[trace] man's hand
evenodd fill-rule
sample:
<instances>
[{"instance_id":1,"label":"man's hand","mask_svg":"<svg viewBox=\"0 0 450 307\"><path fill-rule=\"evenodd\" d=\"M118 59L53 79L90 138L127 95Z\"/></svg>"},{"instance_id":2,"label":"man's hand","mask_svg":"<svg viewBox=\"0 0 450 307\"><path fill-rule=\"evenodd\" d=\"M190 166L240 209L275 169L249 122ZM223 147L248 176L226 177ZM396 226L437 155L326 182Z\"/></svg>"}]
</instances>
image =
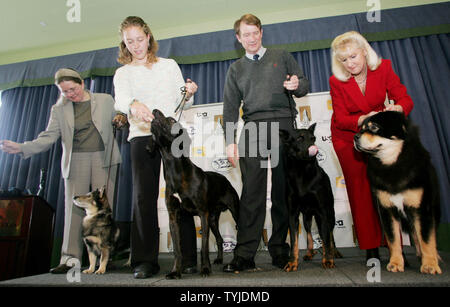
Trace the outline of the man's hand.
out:
<instances>
[{"instance_id":1,"label":"man's hand","mask_svg":"<svg viewBox=\"0 0 450 307\"><path fill-rule=\"evenodd\" d=\"M238 149L238 145L236 144L228 144L226 148L226 152L228 160L232 165L234 167L236 167L237 163L238 159L239 161Z\"/></svg>"},{"instance_id":2,"label":"man's hand","mask_svg":"<svg viewBox=\"0 0 450 307\"><path fill-rule=\"evenodd\" d=\"M283 85L287 90L291 91L295 91L298 88L299 84L299 80L297 76L296 75L292 75L292 76L287 75L287 77L285 81L284 80Z\"/></svg>"}]
</instances>

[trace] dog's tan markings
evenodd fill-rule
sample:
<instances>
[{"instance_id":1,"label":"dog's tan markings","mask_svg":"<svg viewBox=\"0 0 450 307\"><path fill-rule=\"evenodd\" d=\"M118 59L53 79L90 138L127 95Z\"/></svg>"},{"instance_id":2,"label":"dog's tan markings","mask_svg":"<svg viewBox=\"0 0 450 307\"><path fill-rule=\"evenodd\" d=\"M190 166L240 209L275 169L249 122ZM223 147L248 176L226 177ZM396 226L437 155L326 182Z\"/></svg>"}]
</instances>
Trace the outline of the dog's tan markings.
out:
<instances>
[{"instance_id":1,"label":"dog's tan markings","mask_svg":"<svg viewBox=\"0 0 450 307\"><path fill-rule=\"evenodd\" d=\"M394 195L385 191L380 190L376 190L376 195L381 205L386 208L396 207L402 215L406 217L406 214L404 210L404 198L403 194L396 194Z\"/></svg>"},{"instance_id":2,"label":"dog's tan markings","mask_svg":"<svg viewBox=\"0 0 450 307\"><path fill-rule=\"evenodd\" d=\"M326 247L324 244L323 249L322 268L327 269L335 268L334 258L333 258L335 254L334 249L335 251L334 246L333 239L331 239L327 246ZM333 237L333 234L331 231L330 238L334 238Z\"/></svg>"},{"instance_id":3,"label":"dog's tan markings","mask_svg":"<svg viewBox=\"0 0 450 307\"><path fill-rule=\"evenodd\" d=\"M312 259L317 252L318 251L314 251L314 247L312 235L311 233L307 233L307 251L304 257L302 258L306 261L312 260Z\"/></svg>"},{"instance_id":4,"label":"dog's tan markings","mask_svg":"<svg viewBox=\"0 0 450 307\"><path fill-rule=\"evenodd\" d=\"M102 248L101 251L100 265L98 270L94 273L97 274L104 274L106 271L107 264L109 259L109 248Z\"/></svg>"},{"instance_id":5,"label":"dog's tan markings","mask_svg":"<svg viewBox=\"0 0 450 307\"><path fill-rule=\"evenodd\" d=\"M421 228L420 221L421 220L417 219L414 221L414 225L420 246L420 249L422 253L421 263L421 267L420 269L421 273L428 274L441 274L442 271L438 264L439 259L439 255L437 254L436 241L436 236L434 228L431 229L430 238L429 236L428 242L424 242L421 232Z\"/></svg>"},{"instance_id":6,"label":"dog's tan markings","mask_svg":"<svg viewBox=\"0 0 450 307\"><path fill-rule=\"evenodd\" d=\"M380 190L376 190L376 195L379 201L382 206L387 208L392 207L392 203L390 199L392 195L392 194L389 193L385 191Z\"/></svg>"},{"instance_id":7,"label":"dog's tan markings","mask_svg":"<svg viewBox=\"0 0 450 307\"><path fill-rule=\"evenodd\" d=\"M424 191L422 187L417 189L409 189L402 193L404 198L404 201L405 205L415 208L419 208L422 201Z\"/></svg>"},{"instance_id":8,"label":"dog's tan markings","mask_svg":"<svg viewBox=\"0 0 450 307\"><path fill-rule=\"evenodd\" d=\"M381 149L378 151L376 155L384 165L391 165L397 161L398 157L402 151L404 140L380 138L380 139L379 143L383 145Z\"/></svg>"},{"instance_id":9,"label":"dog's tan markings","mask_svg":"<svg viewBox=\"0 0 450 307\"><path fill-rule=\"evenodd\" d=\"M389 238L387 240L389 248L390 254L390 260L387 266L387 270L393 272L404 272L404 260L402 254L401 239L400 224L395 218L391 217L391 221L394 235L393 241L390 241Z\"/></svg>"},{"instance_id":10,"label":"dog's tan markings","mask_svg":"<svg viewBox=\"0 0 450 307\"><path fill-rule=\"evenodd\" d=\"M287 272L297 271L298 269L298 260L299 256L298 241L298 235L296 235L294 245L294 257L293 261L289 261L286 265L284 269Z\"/></svg>"}]
</instances>

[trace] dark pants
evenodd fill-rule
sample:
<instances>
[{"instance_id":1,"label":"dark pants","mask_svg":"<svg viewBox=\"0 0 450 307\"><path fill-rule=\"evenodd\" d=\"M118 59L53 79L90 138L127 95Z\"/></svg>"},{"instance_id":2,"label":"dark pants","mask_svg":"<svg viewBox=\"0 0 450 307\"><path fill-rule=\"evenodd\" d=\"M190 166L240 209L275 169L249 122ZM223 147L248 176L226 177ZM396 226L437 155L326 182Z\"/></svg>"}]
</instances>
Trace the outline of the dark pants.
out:
<instances>
[{"instance_id":1,"label":"dark pants","mask_svg":"<svg viewBox=\"0 0 450 307\"><path fill-rule=\"evenodd\" d=\"M283 151L282 143L276 146L270 135L270 128L274 122L279 122L279 128L290 131L293 129L291 119L275 119L246 123L240 137L239 146L239 162L243 186L240 202L240 212L238 225L237 242L234 254L247 259L253 259L261 240L266 214L267 178L267 170L261 163L267 163L267 152L261 151L260 148L266 148L272 151L271 155L272 187L271 195L272 205L271 209L272 229L272 234L269 241L269 252L272 257L279 255L289 255L289 246L286 242L288 227L288 213L286 199L286 182L282 157ZM251 135L248 134L246 128L249 124L253 126ZM256 157L252 157L255 152L255 145L258 149ZM253 127L256 127L257 138L255 138ZM273 137L279 138L278 130ZM262 124L267 123L267 130Z\"/></svg>"},{"instance_id":2,"label":"dark pants","mask_svg":"<svg viewBox=\"0 0 450 307\"><path fill-rule=\"evenodd\" d=\"M131 162L133 178L133 220L131 228L131 264L133 267L141 263L146 262L158 265L159 244L160 232L159 232L157 203L159 192L159 185L161 158L159 150L151 154L147 151L146 147L151 137L137 137L130 140ZM183 257L183 266L193 266L197 264L196 233L193 216L184 211L181 216L181 246Z\"/></svg>"}]
</instances>

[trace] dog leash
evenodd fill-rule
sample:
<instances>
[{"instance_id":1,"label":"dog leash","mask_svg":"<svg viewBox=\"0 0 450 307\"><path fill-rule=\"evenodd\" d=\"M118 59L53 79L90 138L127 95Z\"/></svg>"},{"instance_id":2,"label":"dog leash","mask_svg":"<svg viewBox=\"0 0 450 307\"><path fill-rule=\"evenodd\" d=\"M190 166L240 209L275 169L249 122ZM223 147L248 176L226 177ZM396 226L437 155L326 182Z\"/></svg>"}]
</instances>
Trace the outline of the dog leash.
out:
<instances>
[{"instance_id":1,"label":"dog leash","mask_svg":"<svg viewBox=\"0 0 450 307\"><path fill-rule=\"evenodd\" d=\"M295 117L293 110L293 107L295 110L295 102L293 98L292 99L293 91L291 90L287 90L287 92L289 103L289 107L291 115L291 117L293 124L294 129L297 129L297 125ZM291 77L289 74L286 80L289 81Z\"/></svg>"},{"instance_id":2,"label":"dog leash","mask_svg":"<svg viewBox=\"0 0 450 307\"><path fill-rule=\"evenodd\" d=\"M111 171L112 163L112 159L114 147L114 143L116 135L117 128L113 123L113 136L111 149L110 156L108 171L107 180L106 182L105 193L107 195L109 184L110 175Z\"/></svg>"},{"instance_id":3,"label":"dog leash","mask_svg":"<svg viewBox=\"0 0 450 307\"><path fill-rule=\"evenodd\" d=\"M187 90L186 86L182 86L180 89L182 96L182 98L180 102L176 108L174 112L175 115L181 108L180 116L179 114L178 122L180 121L182 113L183 113L184 106L186 101ZM191 83L190 79L187 83Z\"/></svg>"}]
</instances>

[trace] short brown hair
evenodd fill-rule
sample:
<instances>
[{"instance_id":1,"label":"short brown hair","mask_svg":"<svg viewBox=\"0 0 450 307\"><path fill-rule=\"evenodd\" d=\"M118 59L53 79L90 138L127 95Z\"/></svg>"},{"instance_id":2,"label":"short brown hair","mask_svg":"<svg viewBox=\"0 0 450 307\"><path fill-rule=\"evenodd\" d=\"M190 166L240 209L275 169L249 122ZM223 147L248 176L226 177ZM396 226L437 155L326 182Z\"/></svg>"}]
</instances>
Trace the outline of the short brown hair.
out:
<instances>
[{"instance_id":1,"label":"short brown hair","mask_svg":"<svg viewBox=\"0 0 450 307\"><path fill-rule=\"evenodd\" d=\"M241 17L241 18L235 21L234 26L234 28L236 35L239 35L240 31L240 26L241 22L244 22L246 24L250 25L254 25L257 26L261 31L261 22L259 18L254 15L250 14L246 14L242 16Z\"/></svg>"},{"instance_id":2,"label":"short brown hair","mask_svg":"<svg viewBox=\"0 0 450 307\"><path fill-rule=\"evenodd\" d=\"M157 62L157 58L156 54L158 50L158 44L153 35L149 27L142 18L135 16L129 16L121 23L119 31L121 36L122 40L119 46L119 56L117 61L122 64L127 64L131 63L133 59L131 54L128 50L123 39L123 31L128 28L132 26L140 27L146 35L150 35L149 42L147 60L148 63L153 63Z\"/></svg>"}]
</instances>

